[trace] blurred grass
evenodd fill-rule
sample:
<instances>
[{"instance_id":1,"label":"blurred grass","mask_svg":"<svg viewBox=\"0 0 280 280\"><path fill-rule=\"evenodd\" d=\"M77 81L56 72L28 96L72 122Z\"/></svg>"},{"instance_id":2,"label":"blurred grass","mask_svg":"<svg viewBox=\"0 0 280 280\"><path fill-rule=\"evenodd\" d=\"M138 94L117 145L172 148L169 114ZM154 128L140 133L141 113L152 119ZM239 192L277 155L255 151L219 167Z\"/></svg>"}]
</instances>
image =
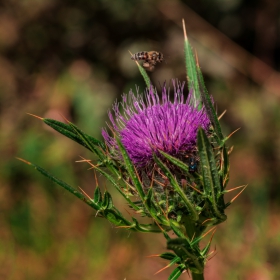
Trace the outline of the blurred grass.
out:
<instances>
[{"instance_id":1,"label":"blurred grass","mask_svg":"<svg viewBox=\"0 0 280 280\"><path fill-rule=\"evenodd\" d=\"M2 4L0 15L0 168L1 172L0 181L0 279L55 279L165 279L171 270L167 270L156 276L152 275L167 264L161 260L145 257L165 251L164 241L159 235L130 233L122 229L115 229L106 221L96 218L92 210L27 166L17 161L14 157L21 157L40 165L72 185L81 187L90 195L94 193L95 182L93 174L85 164L75 163L79 156L92 157L86 150L55 132L38 120L25 113L30 113L63 121L63 116L94 137L101 139L101 127L106 127L107 113L115 99L137 85L143 90L145 85L134 63L130 61L129 51L156 50L164 52L167 60L150 75L155 85L174 78L184 79L183 42L181 19L185 18L190 39L197 51L209 91L215 99L219 114L226 108L227 112L223 119L223 129L228 135L237 128L242 127L228 142L235 147L231 156L231 178L229 188L244 184L250 185L227 211L228 220L219 227L213 241L217 254L207 265L206 279L261 279L279 279L280 250L279 187L280 138L279 83L277 79L279 73L274 70L280 68L279 44L273 39L277 34L273 33L277 18L273 3L262 6L257 3L250 5L244 1L208 1L195 4L191 1L147 1L91 1L72 1L66 4L61 1L20 1L9 0ZM266 38L259 23L261 19L270 31L271 38ZM122 209L128 208L117 194L114 202ZM99 184L106 188L111 187L99 176ZM267 63L254 67L257 57ZM232 38L226 41L215 27ZM270 73L266 79L260 79L258 75ZM229 193L229 200L236 194Z\"/></svg>"}]
</instances>

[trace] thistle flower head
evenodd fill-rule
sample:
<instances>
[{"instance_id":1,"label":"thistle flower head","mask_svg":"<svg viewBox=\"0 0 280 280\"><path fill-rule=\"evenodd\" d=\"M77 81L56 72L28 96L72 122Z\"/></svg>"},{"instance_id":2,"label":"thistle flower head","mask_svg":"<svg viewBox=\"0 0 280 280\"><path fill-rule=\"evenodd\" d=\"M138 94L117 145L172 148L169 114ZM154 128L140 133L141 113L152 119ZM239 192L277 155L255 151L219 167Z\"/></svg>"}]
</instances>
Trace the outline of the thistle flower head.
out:
<instances>
[{"instance_id":1,"label":"thistle flower head","mask_svg":"<svg viewBox=\"0 0 280 280\"><path fill-rule=\"evenodd\" d=\"M142 95L134 94L131 90L128 95L124 95L121 104L115 103L113 107L113 113L109 111L109 117L112 124L112 130L120 139L135 166L139 168L147 167L153 165L153 154L160 155L159 150L179 158L190 154L196 150L196 140L198 127L202 127L206 131L209 129L210 121L203 106L200 110L194 106L193 93L191 90L186 100L183 93L184 84L174 83L174 93L171 100L169 88L163 87L161 97L156 91L153 86ZM115 139L108 134L106 130L103 130L102 134L111 151L114 151L121 160L121 156L118 152L118 147ZM121 105L123 112L119 111Z\"/></svg>"}]
</instances>

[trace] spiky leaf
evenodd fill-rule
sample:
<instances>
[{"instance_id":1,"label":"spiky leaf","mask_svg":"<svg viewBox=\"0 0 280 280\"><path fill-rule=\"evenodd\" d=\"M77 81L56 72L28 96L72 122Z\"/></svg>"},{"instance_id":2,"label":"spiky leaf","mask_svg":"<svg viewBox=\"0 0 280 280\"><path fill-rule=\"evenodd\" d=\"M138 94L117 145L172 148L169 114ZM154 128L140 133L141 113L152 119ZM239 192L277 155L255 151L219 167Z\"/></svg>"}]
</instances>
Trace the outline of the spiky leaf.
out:
<instances>
[{"instance_id":1,"label":"spiky leaf","mask_svg":"<svg viewBox=\"0 0 280 280\"><path fill-rule=\"evenodd\" d=\"M98 156L100 160L104 160L105 156L103 151L98 147L94 144L92 143L91 138L90 136L89 136L85 133L79 129L73 124L70 122L69 121L69 125L71 128L76 134L83 142L87 148Z\"/></svg>"},{"instance_id":2,"label":"spiky leaf","mask_svg":"<svg viewBox=\"0 0 280 280\"><path fill-rule=\"evenodd\" d=\"M172 260L176 257L177 257L175 254L168 252L161 254L158 256L160 257L167 260Z\"/></svg>"},{"instance_id":3,"label":"spiky leaf","mask_svg":"<svg viewBox=\"0 0 280 280\"><path fill-rule=\"evenodd\" d=\"M99 210L99 205L92 200L88 198L81 192L75 188L71 186L65 182L57 178L39 166L35 164L29 162L23 161L26 163L31 166L42 174L49 179L65 189L83 201L96 210Z\"/></svg>"},{"instance_id":4,"label":"spiky leaf","mask_svg":"<svg viewBox=\"0 0 280 280\"><path fill-rule=\"evenodd\" d=\"M168 278L168 280L175 280L179 278L183 271L180 267L176 267L172 272Z\"/></svg>"},{"instance_id":5,"label":"spiky leaf","mask_svg":"<svg viewBox=\"0 0 280 280\"><path fill-rule=\"evenodd\" d=\"M96 187L94 194L94 201L96 204L100 204L98 203L102 202L102 195L99 187Z\"/></svg>"},{"instance_id":6,"label":"spiky leaf","mask_svg":"<svg viewBox=\"0 0 280 280\"><path fill-rule=\"evenodd\" d=\"M53 119L43 118L43 122L54 129L55 130L74 141L83 146L89 149L89 148L80 138L73 130L69 124L66 124ZM105 147L104 143L86 134L89 140L93 145L98 146L104 150L105 150Z\"/></svg>"},{"instance_id":7,"label":"spiky leaf","mask_svg":"<svg viewBox=\"0 0 280 280\"><path fill-rule=\"evenodd\" d=\"M169 179L170 183L174 189L180 196L184 202L185 202L186 206L190 212L190 214L193 220L196 221L198 220L198 213L197 213L195 208L184 192L179 185L177 181L167 166L165 166L163 162L155 155L154 154L154 159L163 172L167 177Z\"/></svg>"},{"instance_id":8,"label":"spiky leaf","mask_svg":"<svg viewBox=\"0 0 280 280\"><path fill-rule=\"evenodd\" d=\"M197 70L199 82L199 88L202 100L204 105L207 112L207 114L213 126L215 131L214 136L218 144L221 146L224 144L223 141L223 136L217 114L213 105L212 101L204 83L204 81L202 73L199 67L197 67Z\"/></svg>"},{"instance_id":9,"label":"spiky leaf","mask_svg":"<svg viewBox=\"0 0 280 280\"><path fill-rule=\"evenodd\" d=\"M217 197L221 194L221 188L218 171L216 165L215 156L214 158L213 150L209 141L203 129L200 128L198 131L197 142L199 152L201 169L202 169L203 179L203 184L205 193L209 200L211 204L212 208L214 212L219 218L223 220L226 216L218 209L217 201Z\"/></svg>"},{"instance_id":10,"label":"spiky leaf","mask_svg":"<svg viewBox=\"0 0 280 280\"><path fill-rule=\"evenodd\" d=\"M221 166L222 170L222 181L221 183L223 187L224 190L229 180L229 159L228 152L226 146L223 146L222 151L222 159L221 157L222 162Z\"/></svg>"},{"instance_id":11,"label":"spiky leaf","mask_svg":"<svg viewBox=\"0 0 280 280\"><path fill-rule=\"evenodd\" d=\"M144 193L142 184L137 175L137 173L133 164L131 161L127 152L119 139L116 139L120 150L123 157L124 162L127 170L132 181L138 193L138 194L143 202L145 201L145 195Z\"/></svg>"},{"instance_id":12,"label":"spiky leaf","mask_svg":"<svg viewBox=\"0 0 280 280\"><path fill-rule=\"evenodd\" d=\"M104 194L104 200L103 198L102 208L107 209L112 209L113 207L113 203L112 198L109 192L106 191Z\"/></svg>"},{"instance_id":13,"label":"spiky leaf","mask_svg":"<svg viewBox=\"0 0 280 280\"><path fill-rule=\"evenodd\" d=\"M119 192L125 199L134 210L139 211L140 209L137 205L130 200L128 195L121 189L118 183L115 178L114 178L109 174L103 170L97 167L95 167L95 169L107 178Z\"/></svg>"},{"instance_id":14,"label":"spiky leaf","mask_svg":"<svg viewBox=\"0 0 280 280\"><path fill-rule=\"evenodd\" d=\"M187 175L193 176L191 175L193 174L189 173L189 166L187 165L183 162L177 158L170 155L162 151L159 151L160 153L172 163L176 166L178 167L187 173Z\"/></svg>"},{"instance_id":15,"label":"spiky leaf","mask_svg":"<svg viewBox=\"0 0 280 280\"><path fill-rule=\"evenodd\" d=\"M185 62L187 74L188 83L188 87L189 91L194 90L194 97L195 103L194 101L194 106L197 106L200 102L199 84L198 77L196 62L194 54L191 46L187 37L185 36L184 44L185 56Z\"/></svg>"}]
</instances>

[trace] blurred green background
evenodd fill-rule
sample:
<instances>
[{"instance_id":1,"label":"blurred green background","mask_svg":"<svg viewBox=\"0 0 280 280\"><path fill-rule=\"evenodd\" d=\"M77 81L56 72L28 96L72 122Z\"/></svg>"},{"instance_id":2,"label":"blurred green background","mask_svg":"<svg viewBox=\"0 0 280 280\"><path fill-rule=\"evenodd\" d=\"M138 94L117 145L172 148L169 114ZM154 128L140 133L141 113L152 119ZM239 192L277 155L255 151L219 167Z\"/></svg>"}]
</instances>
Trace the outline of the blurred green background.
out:
<instances>
[{"instance_id":1,"label":"blurred green background","mask_svg":"<svg viewBox=\"0 0 280 280\"><path fill-rule=\"evenodd\" d=\"M75 163L82 156L95 160L86 150L50 129L40 121L26 114L30 113L63 121L63 116L94 137L101 139L101 130L108 120L107 113L112 103L124 93L138 85L141 93L145 86L134 62L130 60L129 49L132 53L145 50L155 50L163 52L167 60L150 75L153 83L157 85L174 78L185 81L185 68L183 58L183 47L182 18L184 18L190 40L197 52L209 92L213 95L219 114L227 110L222 122L224 133L229 134L237 128L242 127L228 142L235 147L231 155L231 179L228 189L248 183L249 186L227 211L228 220L219 226L213 240L216 256L208 262L206 269L206 280L240 279L259 280L280 279L280 178L279 174L280 142L279 132L280 124L280 74L280 47L279 32L280 26L279 1L211 0L186 1L180 0L169 1L87 0L74 1L44 0L6 0L0 3L0 121L1 125L0 200L0 279L52 279L57 280L86 279L166 279L172 269L168 269L154 276L155 272L164 267L167 263L159 259L146 256L165 252L165 241L161 235L132 233L122 229L117 229L105 220L96 218L92 209L43 177L33 169L14 158L20 157L40 165L73 186L82 187L89 195L93 194L95 186L94 172L84 163ZM124 211L128 208L116 193L115 202ZM98 180L100 185L111 190L111 186L99 176ZM231 193L226 197L228 202L237 193ZM189 279L187 273L179 279Z\"/></svg>"}]
</instances>

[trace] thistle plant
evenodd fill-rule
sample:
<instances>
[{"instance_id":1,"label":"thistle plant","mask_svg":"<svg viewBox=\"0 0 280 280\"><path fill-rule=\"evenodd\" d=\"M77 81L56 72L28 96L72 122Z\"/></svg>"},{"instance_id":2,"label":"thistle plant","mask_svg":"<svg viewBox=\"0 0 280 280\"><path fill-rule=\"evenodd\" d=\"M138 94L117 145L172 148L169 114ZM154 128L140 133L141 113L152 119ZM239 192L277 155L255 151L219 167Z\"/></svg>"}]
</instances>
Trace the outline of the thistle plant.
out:
<instances>
[{"instance_id":1,"label":"thistle plant","mask_svg":"<svg viewBox=\"0 0 280 280\"><path fill-rule=\"evenodd\" d=\"M92 199L82 191L71 186L50 174L42 168L32 163L25 161L44 175L82 200L97 211L99 217L104 217L116 226L127 230L141 232L151 232L163 234L169 251L156 255L170 263L165 267L176 266L168 279L178 279L183 272L187 271L191 273L192 279L204 279L204 268L207 261L213 252L210 248L212 237L207 235L216 231L216 225L226 220L225 210L232 202L225 203L224 198L229 177L229 154L226 142L230 136L224 137L221 131L219 119L214 108L214 99L208 94L199 65L188 40L183 21L185 57L188 87L188 97L184 97L184 84L174 80L171 89L164 84L159 93L153 85L144 69L136 62L147 85L146 91L142 94L131 90L127 95L123 95L121 103L115 103L109 113L110 123L102 131L104 141L100 141L85 133L70 122L64 123L52 119L40 118L48 125L62 134L83 146L96 155L97 159L95 164L85 159L96 171L103 175L122 196L133 214L131 220L125 218L121 211L115 207L112 196L108 190L103 193L97 185ZM139 216L150 218L150 224L143 224L138 221ZM199 242L206 238L205 244L203 248Z\"/></svg>"}]
</instances>

